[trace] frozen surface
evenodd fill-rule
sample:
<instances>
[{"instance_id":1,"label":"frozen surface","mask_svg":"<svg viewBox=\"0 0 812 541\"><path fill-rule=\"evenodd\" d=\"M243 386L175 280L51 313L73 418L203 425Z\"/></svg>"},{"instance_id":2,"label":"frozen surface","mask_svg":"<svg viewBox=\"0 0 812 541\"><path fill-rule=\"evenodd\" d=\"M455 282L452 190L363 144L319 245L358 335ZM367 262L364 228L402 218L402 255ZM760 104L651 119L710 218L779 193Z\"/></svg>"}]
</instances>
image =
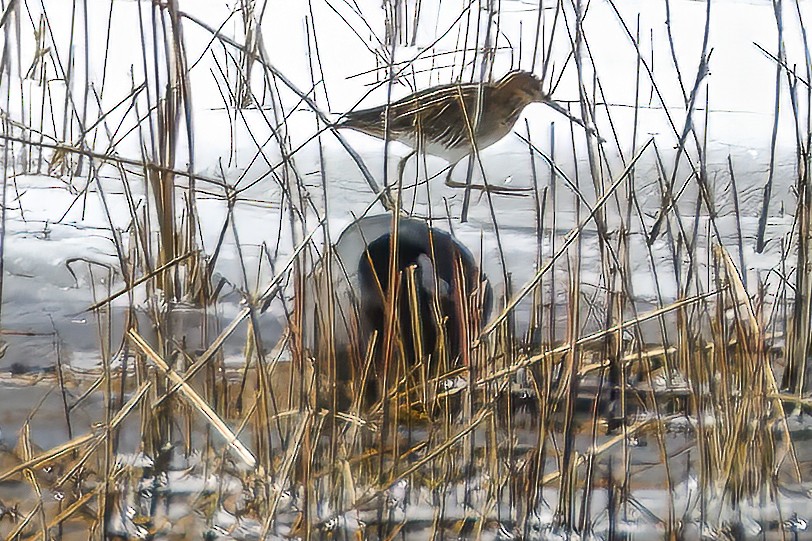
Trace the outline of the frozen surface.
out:
<instances>
[{"instance_id":1,"label":"frozen surface","mask_svg":"<svg viewBox=\"0 0 812 541\"><path fill-rule=\"evenodd\" d=\"M775 63L754 45L775 51L777 36L772 3L765 1L713 1L710 12L708 73L699 84L693 114L687 117L684 94L693 88L702 49L706 4L687 0L671 1L670 26L679 74L673 64L664 2L615 2L592 1L583 24L591 61L585 63L584 80L592 80L592 65L601 84L595 123L607 143L600 182L608 188L637 149L652 137L662 161L663 177L681 190L678 207L689 234L698 226L699 255L705 260L709 238L726 246L739 263L738 236L728 158L736 175L744 261L752 291L759 279L775 294L781 243L792 227L795 201L796 136L785 76L780 81L780 105L766 251L756 254L754 242L769 165L775 103ZM326 207L332 239L375 199L349 156L329 130L318 137L317 117L280 81L284 124L263 89L260 66L253 68L250 79L260 108L223 107L224 76L220 69L235 52L190 19L182 20L192 91L195 172L247 189L233 212L248 277L245 286L234 236L230 227L214 271L237 289L262 290L272 274L259 263L266 245L277 264L283 264L295 243L282 203L280 150L269 138L281 129L288 137L296 168L309 192L311 210L307 228L314 228ZM98 164L99 181L89 180L87 162L76 176L15 175L7 183L2 324L10 346L0 365L52 366L57 347L81 364L94 364L83 352L100 350L95 316L83 309L121 287L121 271L110 231L121 234L126 245L130 215L122 187L111 166ZM364 19L346 3L270 1L262 18L263 53L299 90L308 91L317 80L312 98L331 119L351 108L378 105L387 99L386 70L374 70L385 22L379 1L357 2ZM89 65L84 62L84 43L75 43L71 91L76 95L87 81L103 91L100 108L93 98L75 114L94 124L94 152L108 153L113 139L117 155L140 160L139 131L116 130L116 126L133 127L132 111L119 105L144 78L140 25L148 25L150 14L147 2L115 2L105 64L108 4L100 2L88 13ZM536 267L536 203L533 197L492 196L497 223L493 224L488 197L474 192L468 223L459 222L464 191L447 187L437 178L404 192L404 207L418 216L438 216L438 227L449 228L479 256L498 293L504 291L501 277L508 272L516 289L532 277ZM588 213L561 177L552 190L550 169L514 133L480 153L489 184L532 187L531 165L535 163L540 190L548 189L542 248L544 260L557 252L569 231ZM396 46L393 58L413 65L391 89L392 99L460 76L469 81L477 68L462 63L453 27L465 2L424 3L414 44ZM583 131L547 106L528 105L515 129L552 157L590 205L596 201ZM644 306L678 297L674 254L665 227L649 253L636 209L628 227L633 294ZM495 78L514 67L541 72L541 50L533 66L533 31L538 12L520 1L503 0L493 72ZM609 229L616 232L633 188L647 229L654 224L662 199L656 156L651 145L637 162L632 183L623 183L607 207ZM62 116L64 84L50 82L50 108L40 115L43 88L31 76L9 89L8 115L25 125L46 126ZM201 245L205 253L213 252L228 213L221 188L198 179ZM555 34L547 80L561 80L552 95L562 102L578 101L577 76L566 31ZM226 2L184 1L180 8L238 42L244 41L240 19ZM677 159L676 144L688 125L696 129L687 136L687 155L697 164L698 151L705 147L708 185L718 227L714 232L705 206L694 223L698 192L684 153ZM68 58L70 2L44 2L52 22L47 44ZM384 143L362 134L342 133L382 184ZM595 225L589 222L582 237L582 281L598 286L600 263ZM803 40L795 17L784 16L787 65L804 65ZM418 172L413 158L405 169L405 184L439 173L447 163L429 155ZM271 343L286 323L278 302L262 317ZM12 62L11 74L25 73L35 51L27 33L22 31L20 63ZM239 311L237 290L210 316L225 323ZM34 152L10 145L15 171L38 162ZM393 181L396 163L409 150L394 142L389 149L387 180ZM142 178L130 177L134 198L142 205L145 191ZM179 143L176 168L183 170L190 159L187 146ZM502 269L494 231L499 228L507 269ZM562 301L567 267L555 267ZM69 125L64 140L75 141L79 132L77 120ZM312 54L307 35L317 36L319 55ZM462 181L466 167L462 162L453 175ZM806 118L805 102L799 99L799 117ZM76 13L78 29L85 28L81 10ZM799 9L806 18L810 4L801 1ZM327 202L321 191L322 173L327 185ZM117 300L119 322L126 297ZM659 293L650 269L658 268ZM639 33L640 37L636 48L629 36ZM108 113L98 124L99 110Z\"/></svg>"}]
</instances>

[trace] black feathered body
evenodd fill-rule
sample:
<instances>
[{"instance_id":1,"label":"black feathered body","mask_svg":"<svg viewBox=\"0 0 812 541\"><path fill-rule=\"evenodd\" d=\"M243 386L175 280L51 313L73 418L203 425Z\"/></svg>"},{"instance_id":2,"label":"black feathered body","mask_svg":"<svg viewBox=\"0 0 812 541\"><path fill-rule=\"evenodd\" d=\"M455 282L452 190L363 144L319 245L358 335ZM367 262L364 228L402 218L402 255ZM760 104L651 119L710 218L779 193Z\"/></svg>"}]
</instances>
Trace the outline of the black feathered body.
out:
<instances>
[{"instance_id":1,"label":"black feathered body","mask_svg":"<svg viewBox=\"0 0 812 541\"><path fill-rule=\"evenodd\" d=\"M457 239L422 220L401 217L398 224L397 255L394 262L397 279L390 283L390 264L393 235L391 214L362 217L343 231L326 259L322 261L308 281L308 290L302 325L305 348L320 365L320 373L333 374L343 410L356 399L354 392L365 386L364 403L371 404L382 397L392 383L383 381L386 356L384 340L389 314L387 299L396 298L395 309L397 325L392 329L393 359L402 359L410 372L423 363L434 378L460 365L465 343L464 337L475 335L488 315L492 301L491 287L470 251ZM332 311L326 299L332 296Z\"/></svg>"}]
</instances>

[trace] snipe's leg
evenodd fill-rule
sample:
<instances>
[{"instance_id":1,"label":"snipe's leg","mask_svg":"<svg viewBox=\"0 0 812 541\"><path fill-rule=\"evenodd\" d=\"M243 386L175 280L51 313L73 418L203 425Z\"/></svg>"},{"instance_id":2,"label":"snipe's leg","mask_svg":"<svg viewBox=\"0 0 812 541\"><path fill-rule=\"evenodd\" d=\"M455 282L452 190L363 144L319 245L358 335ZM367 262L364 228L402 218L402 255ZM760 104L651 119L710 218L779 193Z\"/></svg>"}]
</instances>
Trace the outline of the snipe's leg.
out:
<instances>
[{"instance_id":1,"label":"snipe's leg","mask_svg":"<svg viewBox=\"0 0 812 541\"><path fill-rule=\"evenodd\" d=\"M455 167L459 162L459 160L450 165L445 179L445 183L448 187L455 188L468 188L485 192L485 191L496 194L507 195L514 195L523 196L527 193L532 191L532 188L518 188L506 187L488 186L473 184L469 185L463 182L454 181L450 178Z\"/></svg>"},{"instance_id":2,"label":"snipe's leg","mask_svg":"<svg viewBox=\"0 0 812 541\"><path fill-rule=\"evenodd\" d=\"M402 186L404 169L408 160L417 153L417 150L413 150L400 160L397 167L398 175L397 179L398 181L398 185Z\"/></svg>"},{"instance_id":3,"label":"snipe's leg","mask_svg":"<svg viewBox=\"0 0 812 541\"><path fill-rule=\"evenodd\" d=\"M463 188L467 185L464 183L460 183L452 181L451 178L453 172L456 166L461 160L451 163L448 167L448 171L444 180L445 184L450 187L461 187Z\"/></svg>"}]
</instances>

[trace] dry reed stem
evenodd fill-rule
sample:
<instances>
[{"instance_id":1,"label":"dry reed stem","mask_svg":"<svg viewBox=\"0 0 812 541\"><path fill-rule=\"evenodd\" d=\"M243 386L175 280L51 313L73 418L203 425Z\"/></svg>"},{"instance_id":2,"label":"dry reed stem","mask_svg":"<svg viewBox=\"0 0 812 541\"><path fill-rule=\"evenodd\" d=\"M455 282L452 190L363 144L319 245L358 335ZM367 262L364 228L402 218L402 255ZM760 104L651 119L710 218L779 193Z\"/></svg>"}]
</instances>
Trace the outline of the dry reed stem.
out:
<instances>
[{"instance_id":1,"label":"dry reed stem","mask_svg":"<svg viewBox=\"0 0 812 541\"><path fill-rule=\"evenodd\" d=\"M715 246L716 252L722 259L726 269L728 281L733 286L729 289L736 303L744 307L746 312L749 337L751 341L757 341L760 348L765 342L765 337L756 316L749 296L746 291L740 274L728 251L722 246ZM772 401L773 410L772 417L781 425L784 444L790 456L798 482L802 480L800 466L792 439L791 434L780 397L779 387L771 366L767 364L761 364L760 369L767 382L765 397Z\"/></svg>"},{"instance_id":2,"label":"dry reed stem","mask_svg":"<svg viewBox=\"0 0 812 541\"><path fill-rule=\"evenodd\" d=\"M626 166L624 170L608 188L598 200L590 212L588 217L570 232L560 248L545 266L538 270L534 276L516 293L506 305L500 314L483 328L477 342L492 332L501 322L505 320L527 294L531 292L542 278L569 247L574 242L578 239L585 228L587 223L593 219L598 211L606 204L610 197L625 179L643 153L654 140L650 138L638 151Z\"/></svg>"},{"instance_id":3,"label":"dry reed stem","mask_svg":"<svg viewBox=\"0 0 812 541\"><path fill-rule=\"evenodd\" d=\"M138 167L148 171L184 177L190 177L190 172L160 165L143 160L138 160L107 153L99 153L81 148L65 143L51 143L32 141L27 139L6 134L0 134L0 139L14 143L19 143L31 146L49 149L57 152L73 154L95 159L101 162L119 165L128 165ZM224 182L218 179L194 173L194 178L214 185L224 189L229 187Z\"/></svg>"},{"instance_id":4,"label":"dry reed stem","mask_svg":"<svg viewBox=\"0 0 812 541\"><path fill-rule=\"evenodd\" d=\"M58 526L63 522L71 518L76 512L84 507L95 497L100 497L105 487L105 483L100 483L97 487L78 498L62 511L50 520L47 524L45 531L40 531L34 536L27 538L27 540L36 541L51 538L44 532L49 531L53 528ZM115 480L124 471L121 469L110 475L110 480Z\"/></svg>"},{"instance_id":5,"label":"dry reed stem","mask_svg":"<svg viewBox=\"0 0 812 541\"><path fill-rule=\"evenodd\" d=\"M676 418L680 415L673 415L660 420L656 419L645 419L637 422L626 428L625 433L620 433L611 437L605 442L599 445L594 445L590 447L586 453L577 455L570 466L574 469L583 465L586 461L603 453L625 440L630 436L634 436L650 425L663 423ZM560 469L545 475L541 480L541 484L545 485L559 478L563 475Z\"/></svg>"},{"instance_id":6,"label":"dry reed stem","mask_svg":"<svg viewBox=\"0 0 812 541\"><path fill-rule=\"evenodd\" d=\"M301 447L307 431L311 426L313 419L312 413L305 411L299 419L299 425L287 449L276 477L279 487L273 492L270 504L267 510L267 514L262 523L263 524L259 539L265 539L274 520L276 511L282 492L281 487L285 485L290 480L293 467L297 458L301 458L300 455ZM305 456L304 460L311 460L311 456Z\"/></svg>"},{"instance_id":7,"label":"dry reed stem","mask_svg":"<svg viewBox=\"0 0 812 541\"><path fill-rule=\"evenodd\" d=\"M716 290L678 301L668 306L645 313L635 318L609 328L601 330L579 338L573 344L565 344L540 354L528 357L506 368L491 373L475 382L474 386L480 386L515 373L520 369L568 352L575 347L602 339L627 327L632 327L651 319L657 318L669 312L683 309L688 306L699 303L719 294L723 290Z\"/></svg>"},{"instance_id":8,"label":"dry reed stem","mask_svg":"<svg viewBox=\"0 0 812 541\"><path fill-rule=\"evenodd\" d=\"M177 264L194 255L192 251L179 256L154 269L150 272L132 282L128 287L124 288L100 301L96 302L84 310L91 312L108 304L117 298L133 291L135 287L147 281Z\"/></svg>"},{"instance_id":9,"label":"dry reed stem","mask_svg":"<svg viewBox=\"0 0 812 541\"><path fill-rule=\"evenodd\" d=\"M215 339L211 344L199 357L192 365L187 368L184 374L182 383L188 383L217 353L220 349L225 341L248 316L250 312L250 308L244 308ZM181 383L176 383L152 404L153 411L159 407L181 387Z\"/></svg>"},{"instance_id":10,"label":"dry reed stem","mask_svg":"<svg viewBox=\"0 0 812 541\"><path fill-rule=\"evenodd\" d=\"M94 433L88 433L74 438L67 442L56 446L26 460L0 474L0 482L5 480L22 471L28 469L41 467L47 465L93 441L100 436Z\"/></svg>"},{"instance_id":11,"label":"dry reed stem","mask_svg":"<svg viewBox=\"0 0 812 541\"><path fill-rule=\"evenodd\" d=\"M224 438L226 442L247 465L252 468L256 465L256 460L252 453L244 446L219 416L197 392L187 384L181 376L167 365L165 361L151 348L135 329L130 329L127 334L134 344L171 380L178 385L181 392L218 433Z\"/></svg>"}]
</instances>

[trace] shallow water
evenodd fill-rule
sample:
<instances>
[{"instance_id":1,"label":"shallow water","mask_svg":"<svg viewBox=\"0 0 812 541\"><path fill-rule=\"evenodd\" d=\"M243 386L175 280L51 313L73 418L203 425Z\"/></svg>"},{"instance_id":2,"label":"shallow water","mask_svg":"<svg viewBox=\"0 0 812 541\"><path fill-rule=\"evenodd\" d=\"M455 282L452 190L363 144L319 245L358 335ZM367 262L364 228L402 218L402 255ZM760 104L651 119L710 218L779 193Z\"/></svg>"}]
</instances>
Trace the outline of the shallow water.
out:
<instances>
[{"instance_id":1,"label":"shallow water","mask_svg":"<svg viewBox=\"0 0 812 541\"><path fill-rule=\"evenodd\" d=\"M534 511L528 510L529 470L538 443L538 414L525 406L512 412L512 430L493 432L483 424L451 449L452 463L437 458L414 474L381 484L368 474L355 479L351 490L343 473L336 478L318 473L308 501L301 487L271 476L268 495L278 498L276 513L267 525L270 540L304 536L303 517L317 539L384 539L396 532L399 539L425 539L435 530L450 539L606 539L611 535L633 535L635 539L661 539L670 511L683 539L802 539L811 534L805 524L812 519L812 484L795 480L788 462L783 463L775 480L776 493L766 490L733 506L710 489L700 490L701 473L694 418L674 414L665 420L661 447L655 431L636 426L646 415L629 416L629 436L625 438L598 428L596 439L591 436L593 423L588 395L574 420L573 457L588 457L594 448L601 449L592 463L590 482L585 481L585 464L578 468L569 511L575 530L567 534L565 515L556 514L561 502L559 468L564 441L562 413L554 415L541 475L548 476ZM108 524L111 533L153 532L157 539L175 539L181 530L228 539L256 539L267 517L254 514L252 502L261 495L247 481L252 475L234 458L224 470L216 466L223 442L214 437L214 454L206 461L198 450L206 446L206 430L194 431L188 456L182 440L161 462L142 453L136 412L119 433L117 460L127 474L111 487L110 502L116 502ZM19 461L18 431L33 408L39 408L30 421L30 437L35 453L68 441L61 392L53 375L3 377L0 389L2 396L0 474ZM812 434L812 424L807 416L789 419L795 456L805 480L812 471L812 447L803 444ZM398 447L415 449L395 470L400 471L427 455L420 446L436 430L419 422L410 429L405 424L398 429ZM71 413L73 437L92 430L92 424L103 421L104 403L94 393ZM0 500L6 507L18 502L22 513L30 507L31 489L19 475L0 483ZM48 506L77 497L67 489L48 488L66 469L58 464L36 470ZM284 434L269 426L272 454L282 460L297 422L296 416L283 420ZM312 473L323 467L330 439L325 435L313 453ZM65 535L80 531L75 520L65 524ZM670 490L662 460L663 450L669 458ZM68 391L71 395L90 381L86 375L71 379L85 382ZM625 485L623 503L609 496ZM245 443L254 442L250 426L240 437ZM492 454L502 464L496 471L487 465ZM459 463L470 445L471 466ZM329 488L338 478L345 488L336 492ZM84 483L89 490L97 482L92 475ZM0 522L0 531L5 531L15 522ZM507 477L493 478L494 470ZM301 514L309 508L309 519Z\"/></svg>"}]
</instances>

